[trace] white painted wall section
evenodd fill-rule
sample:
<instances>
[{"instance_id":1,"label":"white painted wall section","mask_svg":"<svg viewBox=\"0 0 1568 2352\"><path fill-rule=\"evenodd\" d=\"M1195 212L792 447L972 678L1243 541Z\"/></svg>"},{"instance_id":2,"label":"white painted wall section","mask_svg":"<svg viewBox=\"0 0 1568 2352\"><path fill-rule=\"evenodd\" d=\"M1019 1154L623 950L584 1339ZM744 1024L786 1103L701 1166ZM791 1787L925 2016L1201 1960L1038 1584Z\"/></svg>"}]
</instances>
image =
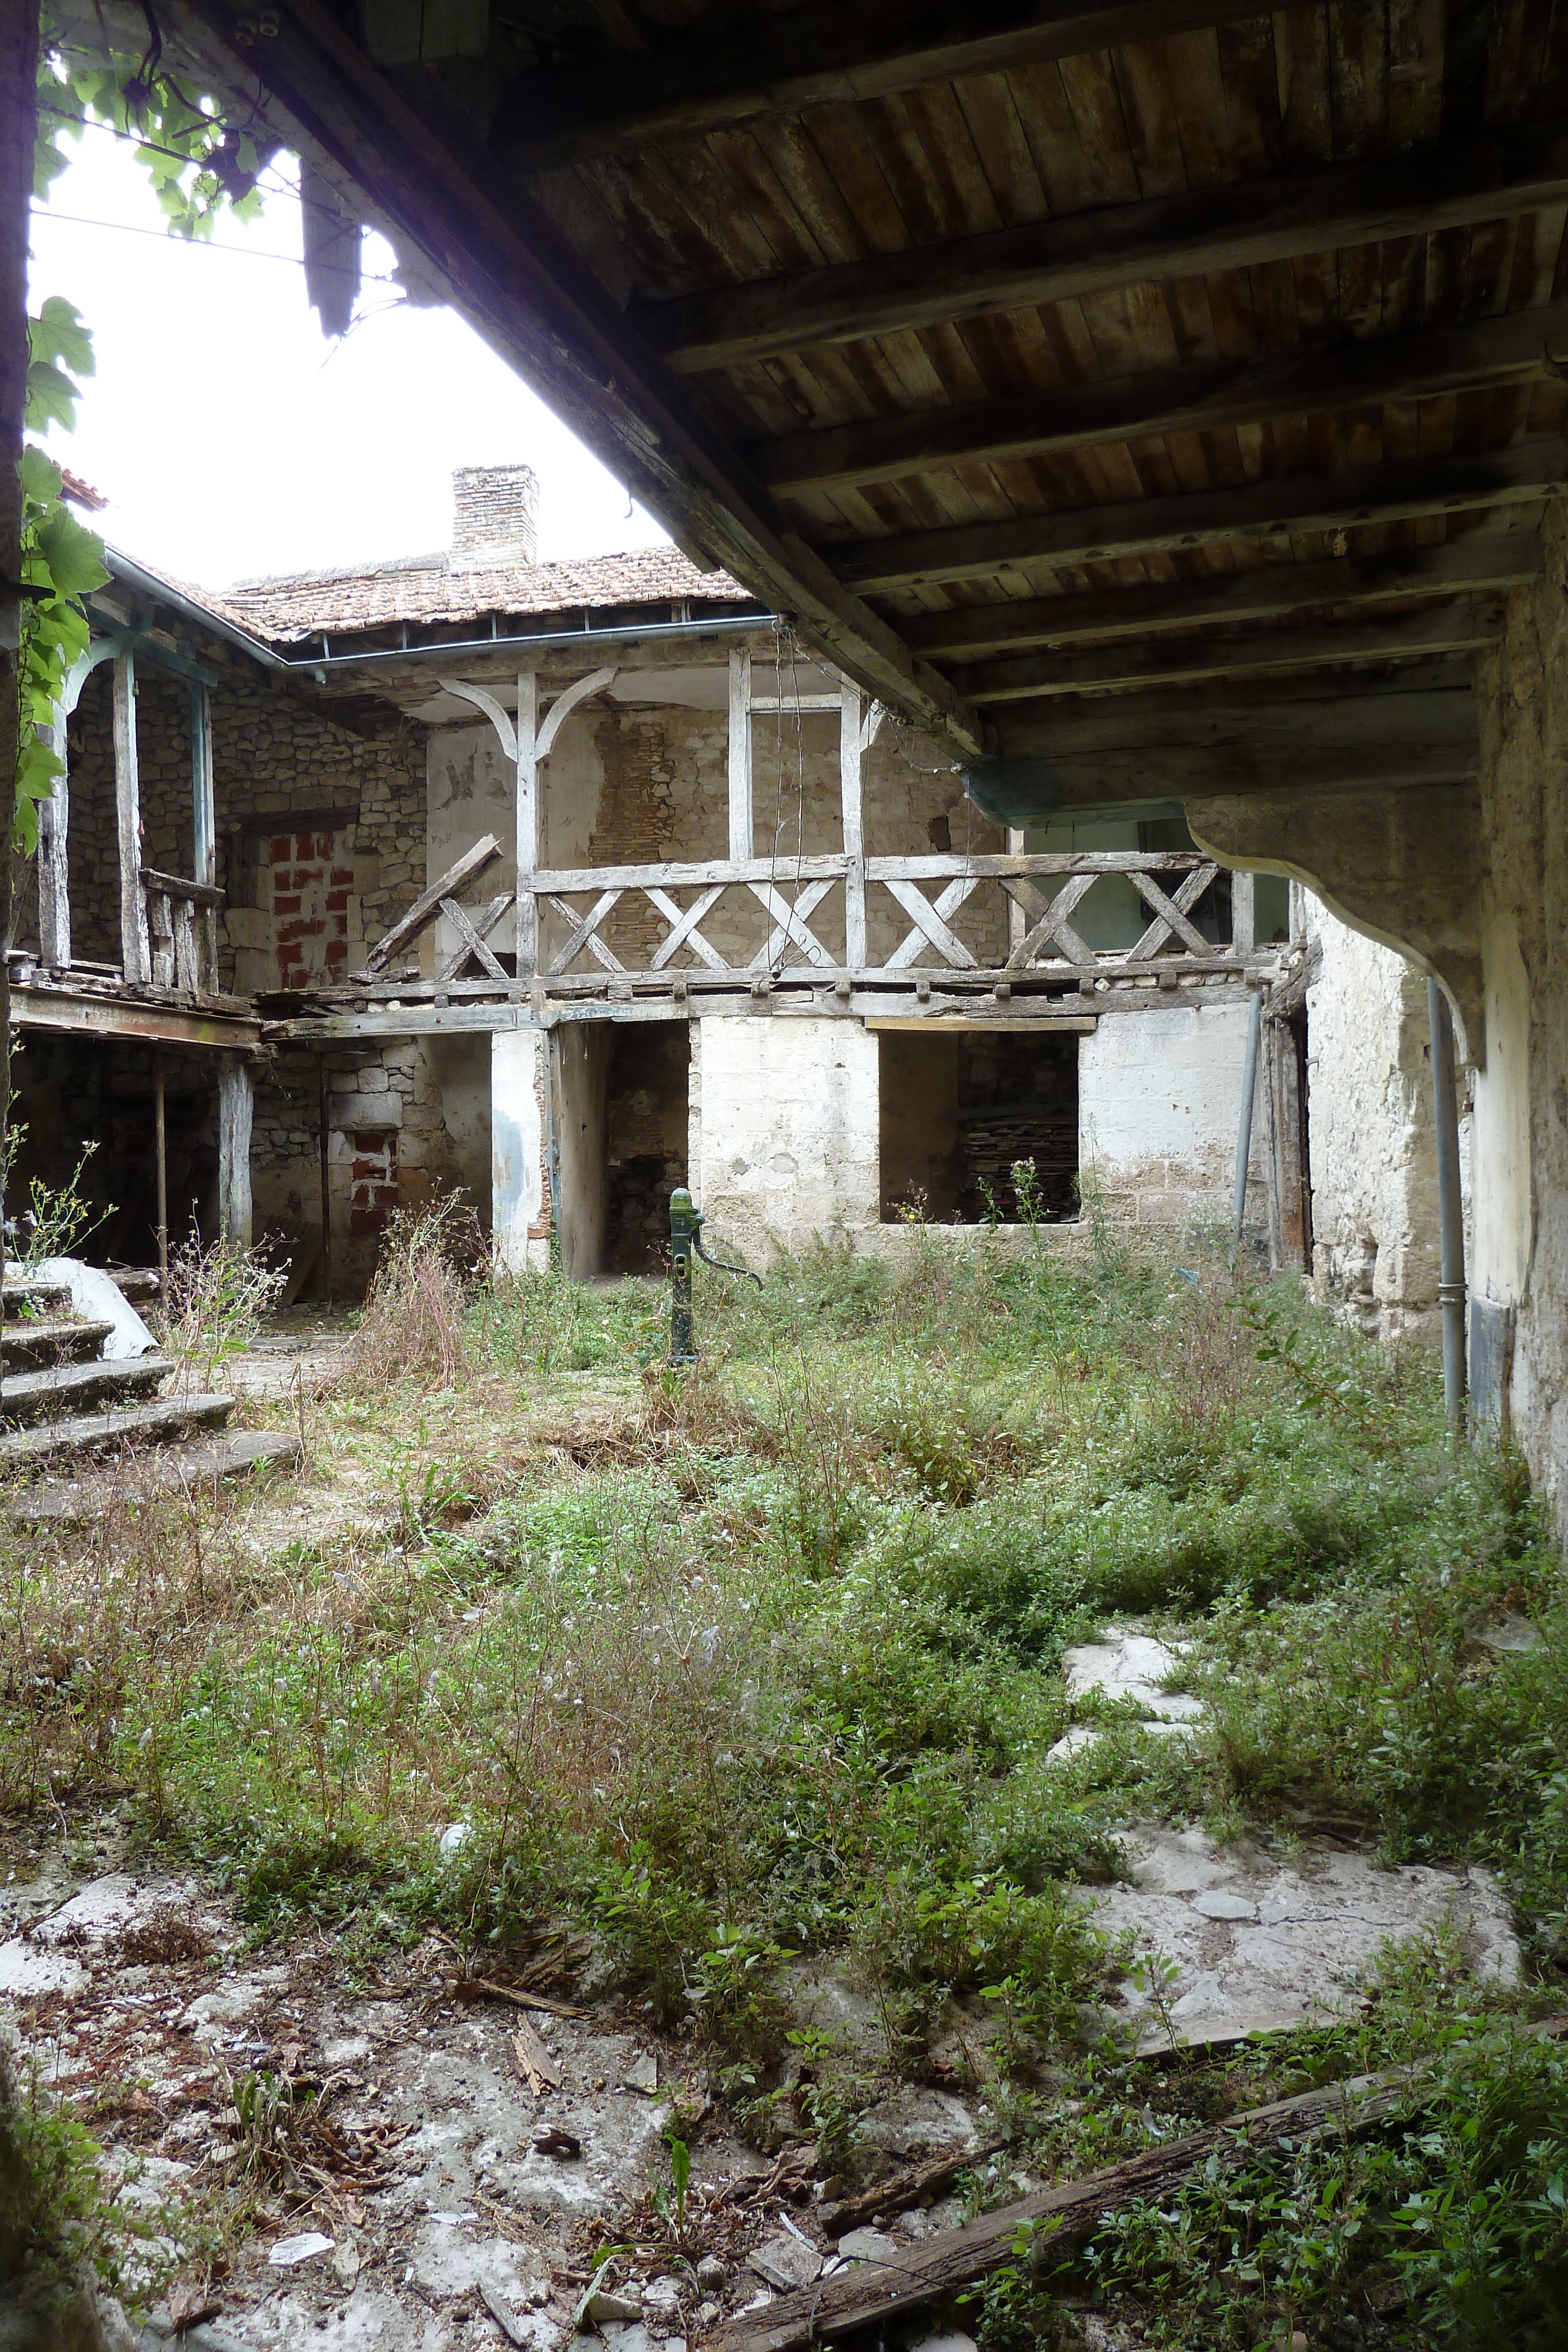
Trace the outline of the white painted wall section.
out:
<instances>
[{"instance_id":1,"label":"white painted wall section","mask_svg":"<svg viewBox=\"0 0 1568 2352\"><path fill-rule=\"evenodd\" d=\"M491 1149L493 1242L497 1259L515 1273L549 1267L549 1226L545 1205L544 1153L544 1032L529 1029L491 1034Z\"/></svg>"},{"instance_id":2,"label":"white painted wall section","mask_svg":"<svg viewBox=\"0 0 1568 2352\"><path fill-rule=\"evenodd\" d=\"M1111 1205L1142 1225L1228 1214L1239 1124L1249 1015L1249 998L1239 991L1234 1003L1103 1016L1093 1033L1083 1036L1080 1058L1079 1136L1081 1168L1094 1171ZM1249 1163L1248 1226L1267 1226L1267 1105L1260 1055Z\"/></svg>"},{"instance_id":3,"label":"white painted wall section","mask_svg":"<svg viewBox=\"0 0 1568 2352\"><path fill-rule=\"evenodd\" d=\"M777 1016L701 1020L694 1092L694 1192L709 1222L709 1245L721 1250L727 1238L765 1256L771 1235L793 1250L816 1236L856 1234L878 1224L878 1043L859 1023L847 1020Z\"/></svg>"}]
</instances>

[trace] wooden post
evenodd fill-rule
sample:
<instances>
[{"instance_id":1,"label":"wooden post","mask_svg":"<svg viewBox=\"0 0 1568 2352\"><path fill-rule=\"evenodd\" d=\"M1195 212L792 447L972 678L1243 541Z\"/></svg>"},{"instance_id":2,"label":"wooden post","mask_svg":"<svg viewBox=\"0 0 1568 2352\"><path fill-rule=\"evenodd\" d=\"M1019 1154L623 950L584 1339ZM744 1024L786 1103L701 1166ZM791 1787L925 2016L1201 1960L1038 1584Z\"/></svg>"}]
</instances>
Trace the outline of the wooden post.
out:
<instances>
[{"instance_id":1,"label":"wooden post","mask_svg":"<svg viewBox=\"0 0 1568 2352\"><path fill-rule=\"evenodd\" d=\"M253 1084L248 1066L241 1055L225 1052L219 1059L219 1228L225 1240L248 1249L252 1239L252 1204L250 1173L250 1149L253 1105Z\"/></svg>"},{"instance_id":2,"label":"wooden post","mask_svg":"<svg viewBox=\"0 0 1568 2352\"><path fill-rule=\"evenodd\" d=\"M1272 1135L1271 1257L1274 1270L1300 1273L1311 1271L1310 1199L1301 1049L1295 1026L1287 1019L1271 1019L1268 1024L1268 1072Z\"/></svg>"},{"instance_id":3,"label":"wooden post","mask_svg":"<svg viewBox=\"0 0 1568 2352\"><path fill-rule=\"evenodd\" d=\"M141 841L135 704L134 656L128 646L115 656L113 677L113 740L120 871L120 896L122 971L126 982L145 983L151 980L152 971L146 907L141 877Z\"/></svg>"},{"instance_id":4,"label":"wooden post","mask_svg":"<svg viewBox=\"0 0 1568 2352\"><path fill-rule=\"evenodd\" d=\"M845 965L852 971L864 971L866 963L866 891L862 813L862 703L859 688L846 682L842 688L841 731L841 795L843 849L850 865L845 878Z\"/></svg>"},{"instance_id":5,"label":"wooden post","mask_svg":"<svg viewBox=\"0 0 1568 2352\"><path fill-rule=\"evenodd\" d=\"M166 1131L165 1075L162 1058L160 1053L154 1058L156 1220L160 1277L160 1300L166 1309L169 1263Z\"/></svg>"},{"instance_id":6,"label":"wooden post","mask_svg":"<svg viewBox=\"0 0 1568 2352\"><path fill-rule=\"evenodd\" d=\"M1009 956L1021 944L1027 933L1028 924L1025 908L1009 895L1008 900L1009 944ZM1007 835L1007 845L1009 855L1019 856L1026 854L1026 831L1022 828L1009 828Z\"/></svg>"},{"instance_id":7,"label":"wooden post","mask_svg":"<svg viewBox=\"0 0 1568 2352\"><path fill-rule=\"evenodd\" d=\"M517 756L516 862L517 866L516 941L517 978L519 983L533 983L538 964L538 921L533 878L540 861L541 834L538 753L538 678L535 670L522 670L518 677L516 727Z\"/></svg>"},{"instance_id":8,"label":"wooden post","mask_svg":"<svg viewBox=\"0 0 1568 2352\"><path fill-rule=\"evenodd\" d=\"M1238 954L1250 954L1255 948L1255 877L1250 871L1233 870L1231 876L1231 910L1232 925L1231 944Z\"/></svg>"},{"instance_id":9,"label":"wooden post","mask_svg":"<svg viewBox=\"0 0 1568 2352\"><path fill-rule=\"evenodd\" d=\"M750 654L733 650L730 656L728 751L727 774L728 789L729 856L732 863L750 861L753 852L752 753Z\"/></svg>"},{"instance_id":10,"label":"wooden post","mask_svg":"<svg viewBox=\"0 0 1568 2352\"><path fill-rule=\"evenodd\" d=\"M210 692L205 684L192 683L192 694L193 879L205 889L216 888L215 818ZM198 908L196 921L199 953L196 960L196 988L217 989L217 914L214 907L205 906Z\"/></svg>"},{"instance_id":11,"label":"wooden post","mask_svg":"<svg viewBox=\"0 0 1568 2352\"><path fill-rule=\"evenodd\" d=\"M51 747L62 762L61 772L55 778L49 800L38 805L39 832L37 858L40 961L55 970L68 970L71 961L71 931L68 871L68 782L67 772L68 717L64 707L57 705L50 734Z\"/></svg>"},{"instance_id":12,"label":"wooden post","mask_svg":"<svg viewBox=\"0 0 1568 2352\"><path fill-rule=\"evenodd\" d=\"M321 1229L321 1281L324 1302L330 1307L332 1293L331 1252L331 1213L329 1168L329 1128L327 1060L325 1055L319 1056L319 1197Z\"/></svg>"}]
</instances>

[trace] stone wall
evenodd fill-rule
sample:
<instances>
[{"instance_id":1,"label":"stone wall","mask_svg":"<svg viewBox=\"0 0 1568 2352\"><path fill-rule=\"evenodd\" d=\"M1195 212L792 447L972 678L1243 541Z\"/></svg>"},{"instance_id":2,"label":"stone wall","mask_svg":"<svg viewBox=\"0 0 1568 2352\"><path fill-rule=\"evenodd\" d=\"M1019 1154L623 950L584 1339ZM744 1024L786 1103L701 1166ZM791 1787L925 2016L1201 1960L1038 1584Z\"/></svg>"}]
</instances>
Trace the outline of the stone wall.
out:
<instances>
[{"instance_id":1,"label":"stone wall","mask_svg":"<svg viewBox=\"0 0 1568 2352\"><path fill-rule=\"evenodd\" d=\"M1308 940L1320 961L1307 996L1309 1121L1313 1231L1312 1285L1319 1295L1338 1302L1361 1327L1388 1339L1406 1333L1437 1344L1441 1336L1437 1303L1439 1226L1427 979L1405 957L1346 927L1309 894L1304 894ZM1461 1131L1461 1167L1469 1173L1468 1120Z\"/></svg>"},{"instance_id":2,"label":"stone wall","mask_svg":"<svg viewBox=\"0 0 1568 2352\"><path fill-rule=\"evenodd\" d=\"M1106 1015L1082 1043L1079 1079L1080 1158L1084 1171L1092 1171L1106 1211L1118 1222L1179 1232L1197 1227L1225 1233L1230 1221L1249 1013L1247 997L1238 989L1233 1002ZM1268 1128L1261 1056L1253 1108L1247 1214L1249 1228L1262 1235L1268 1229Z\"/></svg>"},{"instance_id":3,"label":"stone wall","mask_svg":"<svg viewBox=\"0 0 1568 2352\"><path fill-rule=\"evenodd\" d=\"M1546 515L1547 562L1536 588L1514 594L1503 646L1479 665L1477 691L1481 713L1481 807L1487 857L1479 892L1485 1059L1474 1083L1475 1239L1470 1269L1472 1360L1479 1323L1513 1322L1511 1417L1532 1472L1554 1506L1559 1526L1568 1532L1568 517L1559 506Z\"/></svg>"},{"instance_id":4,"label":"stone wall","mask_svg":"<svg viewBox=\"0 0 1568 2352\"><path fill-rule=\"evenodd\" d=\"M764 1260L777 1243L797 1250L815 1237L860 1239L879 1227L877 1040L857 1022L802 1015L707 1019L694 1024L690 1165L692 1191L711 1223L715 1250L732 1241Z\"/></svg>"}]
</instances>

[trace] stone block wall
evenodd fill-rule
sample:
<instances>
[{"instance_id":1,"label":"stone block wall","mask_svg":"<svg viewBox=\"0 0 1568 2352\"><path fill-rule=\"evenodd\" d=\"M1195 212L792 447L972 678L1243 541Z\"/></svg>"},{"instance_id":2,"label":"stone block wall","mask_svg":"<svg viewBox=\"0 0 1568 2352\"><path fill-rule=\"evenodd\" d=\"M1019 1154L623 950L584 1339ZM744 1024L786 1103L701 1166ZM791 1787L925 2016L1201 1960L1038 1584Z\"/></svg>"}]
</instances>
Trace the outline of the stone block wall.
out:
<instances>
[{"instance_id":1,"label":"stone block wall","mask_svg":"<svg viewBox=\"0 0 1568 2352\"><path fill-rule=\"evenodd\" d=\"M1080 1165L1095 1175L1106 1211L1120 1223L1173 1232L1199 1227L1224 1233L1231 1215L1249 1011L1247 996L1239 988L1234 1001L1106 1015L1082 1041L1079 1076ZM1268 1230L1268 1151L1266 1099L1261 1056L1253 1108L1247 1211L1248 1228L1265 1237Z\"/></svg>"},{"instance_id":2,"label":"stone block wall","mask_svg":"<svg viewBox=\"0 0 1568 2352\"><path fill-rule=\"evenodd\" d=\"M1317 972L1307 995L1309 1132L1313 1232L1312 1287L1339 1305L1362 1327L1386 1339L1406 1334L1437 1344L1441 1336L1437 1305L1439 1229L1429 1022L1426 977L1397 952L1352 929L1305 893L1307 940L1318 955ZM1469 1137L1461 1129L1461 1166L1469 1176Z\"/></svg>"}]
</instances>

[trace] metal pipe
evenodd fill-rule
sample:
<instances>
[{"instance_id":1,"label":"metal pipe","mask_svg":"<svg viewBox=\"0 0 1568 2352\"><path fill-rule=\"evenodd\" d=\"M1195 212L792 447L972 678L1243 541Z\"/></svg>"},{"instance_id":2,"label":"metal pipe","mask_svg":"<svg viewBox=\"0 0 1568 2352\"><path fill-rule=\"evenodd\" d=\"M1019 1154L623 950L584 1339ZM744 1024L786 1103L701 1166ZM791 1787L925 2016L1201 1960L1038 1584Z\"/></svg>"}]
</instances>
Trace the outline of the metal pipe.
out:
<instances>
[{"instance_id":1,"label":"metal pipe","mask_svg":"<svg viewBox=\"0 0 1568 2352\"><path fill-rule=\"evenodd\" d=\"M160 1276L160 1299L166 1309L169 1262L166 1135L165 1076L162 1055L154 1055L156 1220Z\"/></svg>"},{"instance_id":2,"label":"metal pipe","mask_svg":"<svg viewBox=\"0 0 1568 2352\"><path fill-rule=\"evenodd\" d=\"M1448 1420L1456 1433L1463 1423L1466 1391L1466 1280L1453 1029L1448 1001L1436 979L1427 979L1439 1204L1440 1268L1438 1297L1442 1312L1445 1410Z\"/></svg>"},{"instance_id":3,"label":"metal pipe","mask_svg":"<svg viewBox=\"0 0 1568 2352\"><path fill-rule=\"evenodd\" d=\"M323 1300L329 1307L331 1303L331 1219L330 1213L329 1099L327 1062L325 1055L319 1056L319 1199L321 1223L321 1270Z\"/></svg>"},{"instance_id":4,"label":"metal pipe","mask_svg":"<svg viewBox=\"0 0 1568 2352\"><path fill-rule=\"evenodd\" d=\"M1251 992L1233 1194L1233 1265L1239 1255L1243 1232L1251 1139L1254 1098L1256 1090L1263 1008L1263 992L1259 989Z\"/></svg>"}]
</instances>

